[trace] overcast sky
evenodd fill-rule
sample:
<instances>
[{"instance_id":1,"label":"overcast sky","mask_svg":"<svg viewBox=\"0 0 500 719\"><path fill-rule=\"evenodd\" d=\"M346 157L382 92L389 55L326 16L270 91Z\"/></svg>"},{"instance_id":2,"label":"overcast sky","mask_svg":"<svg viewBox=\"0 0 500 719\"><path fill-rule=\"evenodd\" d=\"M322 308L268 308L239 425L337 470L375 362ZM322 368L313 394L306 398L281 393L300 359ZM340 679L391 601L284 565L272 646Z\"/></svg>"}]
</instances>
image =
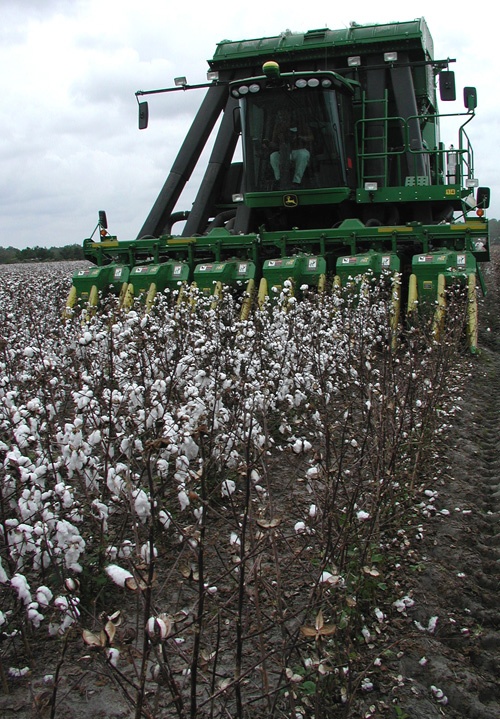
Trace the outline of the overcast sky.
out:
<instances>
[{"instance_id":1,"label":"overcast sky","mask_svg":"<svg viewBox=\"0 0 500 719\"><path fill-rule=\"evenodd\" d=\"M468 125L468 134L474 147L475 173L481 185L492 187L491 217L500 217L498 168L500 164L498 26L485 4L466 2L442 3L435 0L421 0L408 11L401 2L360 0L343 4L320 0L292 9L291 4L254 0L250 3L216 0L212 3L178 2L171 0L0 0L0 246L47 246L79 243L95 229L98 209L106 209L111 232L121 239L135 238L168 173L193 116L203 97L203 90L150 97L150 128L138 131L135 90L171 86L174 77L186 74L190 83L205 82L208 58L213 55L217 42L279 34L286 29L300 32L327 26L332 29L347 27L352 20L361 24L405 21L424 16L433 35L436 59L456 58L457 102L445 104L446 111L462 111L462 86L478 87L477 117ZM189 209L196 187L186 190L180 209ZM455 131L442 137L446 144L456 143ZM192 184L197 185L202 169L193 173Z\"/></svg>"}]
</instances>

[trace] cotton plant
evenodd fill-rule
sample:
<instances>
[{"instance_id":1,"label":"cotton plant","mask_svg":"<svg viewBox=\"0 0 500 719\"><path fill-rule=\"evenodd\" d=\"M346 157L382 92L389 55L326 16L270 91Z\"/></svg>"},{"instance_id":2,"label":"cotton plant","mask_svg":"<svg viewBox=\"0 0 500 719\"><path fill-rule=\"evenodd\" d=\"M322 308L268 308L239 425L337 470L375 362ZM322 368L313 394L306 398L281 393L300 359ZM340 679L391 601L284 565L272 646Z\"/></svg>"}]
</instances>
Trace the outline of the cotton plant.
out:
<instances>
[{"instance_id":1,"label":"cotton plant","mask_svg":"<svg viewBox=\"0 0 500 719\"><path fill-rule=\"evenodd\" d=\"M227 296L215 307L198 293L197 303L173 305L168 295L159 296L147 318L139 302L129 311L118 311L114 300L105 301L101 310L61 324L58 313L64 300L23 312L18 295L0 304L0 331L9 342L0 358L0 458L3 470L0 527L0 624L10 632L23 620L34 631L61 637L71 626L83 627L110 667L120 666L117 650L88 624L88 607L83 607L87 566L94 567L109 591L124 597L135 594L144 608L143 627L151 639L146 650L160 667L159 678L183 676L182 692L190 691L191 668L212 661L213 646L218 646L224 664L234 666L238 645L241 675L256 684L261 674L278 697L281 681L303 686L288 657L301 656L302 668L320 682L324 676L344 687L345 677L334 678L332 667L346 665L345 647L353 642L376 648L391 613L383 606L384 552L409 554L410 536L393 532L411 495L410 477L447 375L436 363L434 348L417 355L412 345L385 353L390 342L388 297L361 278L351 292L321 296L303 290L303 302L291 302L291 287L273 304L240 322L235 301ZM156 579L158 573L175 582L177 614L166 632L170 595ZM272 656L264 662L259 640L273 635L278 626L280 639L270 644ZM160 654L167 641L174 673L170 676ZM397 615L410 607L402 589L403 600L392 608ZM234 691L231 677L223 677L226 697ZM299 625L312 629L296 644ZM234 627L257 627L249 637ZM49 292L42 279L36 297ZM376 596L376 612L365 609ZM219 630L208 618L221 617ZM186 657L199 651L188 667Z\"/></svg>"}]
</instances>

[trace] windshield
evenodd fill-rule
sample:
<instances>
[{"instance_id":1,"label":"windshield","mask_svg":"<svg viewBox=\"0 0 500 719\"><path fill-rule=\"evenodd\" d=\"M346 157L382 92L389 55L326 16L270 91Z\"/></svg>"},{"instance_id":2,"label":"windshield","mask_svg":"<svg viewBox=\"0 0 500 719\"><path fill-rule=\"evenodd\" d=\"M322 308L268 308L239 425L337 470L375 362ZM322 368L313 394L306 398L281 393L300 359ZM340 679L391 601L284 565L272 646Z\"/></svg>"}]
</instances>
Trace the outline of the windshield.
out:
<instances>
[{"instance_id":1,"label":"windshield","mask_svg":"<svg viewBox=\"0 0 500 719\"><path fill-rule=\"evenodd\" d=\"M245 191L267 192L273 190L310 189L328 187L342 187L347 185L344 154L337 103L337 93L334 89L308 88L290 90L279 87L265 90L242 99L245 173Z\"/></svg>"}]
</instances>

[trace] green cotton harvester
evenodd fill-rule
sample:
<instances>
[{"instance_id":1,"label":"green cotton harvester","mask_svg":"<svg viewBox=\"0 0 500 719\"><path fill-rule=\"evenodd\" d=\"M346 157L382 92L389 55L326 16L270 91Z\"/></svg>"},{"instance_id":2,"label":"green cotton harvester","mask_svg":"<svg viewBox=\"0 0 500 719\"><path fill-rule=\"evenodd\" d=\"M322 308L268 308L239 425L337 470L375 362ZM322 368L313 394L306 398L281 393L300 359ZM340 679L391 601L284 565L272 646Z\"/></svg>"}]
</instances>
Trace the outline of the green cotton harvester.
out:
<instances>
[{"instance_id":1,"label":"green cotton harvester","mask_svg":"<svg viewBox=\"0 0 500 719\"><path fill-rule=\"evenodd\" d=\"M474 87L465 87L458 112L437 110L437 89L442 103L457 100L452 60L434 60L433 43L424 18L408 22L351 26L340 30L320 29L249 40L220 42L209 64L208 83L190 86L180 77L171 88L137 92L140 129L148 125L148 106L142 96L205 87L207 92L171 170L136 239L120 241L108 233L105 213L101 211L94 235L84 241L85 256L95 267L75 273L67 310L82 301L93 305L108 292L118 294L126 308L140 295L150 308L156 293L196 285L201 291L218 296L227 288L243 297L242 314L249 313L253 300L261 305L285 284L299 297L305 288L327 293L365 274L394 277L395 317L401 304L412 314L427 305L442 313L450 285L463 285L468 303L468 343L473 352L477 343L477 283L484 289L479 263L489 260L488 224L484 213L489 204L489 189L478 185L474 170L474 158L466 127L474 117L478 98ZM212 133L216 134L206 170L190 210L180 210L175 207ZM457 118L454 142L445 145L440 138L440 117ZM173 226L183 222L180 234L173 234Z\"/></svg>"}]
</instances>

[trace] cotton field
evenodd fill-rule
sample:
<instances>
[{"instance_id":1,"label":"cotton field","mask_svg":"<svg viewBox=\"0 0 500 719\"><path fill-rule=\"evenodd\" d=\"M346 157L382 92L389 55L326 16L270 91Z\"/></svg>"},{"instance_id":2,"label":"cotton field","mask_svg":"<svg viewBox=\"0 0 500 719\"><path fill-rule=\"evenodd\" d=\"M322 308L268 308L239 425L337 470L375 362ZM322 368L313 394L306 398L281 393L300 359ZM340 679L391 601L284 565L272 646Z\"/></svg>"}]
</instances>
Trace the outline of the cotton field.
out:
<instances>
[{"instance_id":1,"label":"cotton field","mask_svg":"<svg viewBox=\"0 0 500 719\"><path fill-rule=\"evenodd\" d=\"M215 306L204 297L178 305L165 293L147 315L139 302L128 313L119 309L114 298L104 298L98 312L78 311L72 319L61 320L72 272L67 264L2 267L0 271L0 591L1 669L4 686L27 667L39 641L51 638L56 656L61 641L70 637L73 655L89 656L94 668L114 675L136 717L238 717L327 716L355 698L368 650L376 657L388 620L384 610L405 595L391 580L395 567L411 554L410 529L421 514L420 497L432 479L422 471L437 450L435 443L455 406L449 399L459 379L453 339L436 344L415 327L395 347L390 335L390 302L374 288L345 298L312 296L293 304L278 301L240 322L237 299L226 296Z\"/></svg>"}]
</instances>

